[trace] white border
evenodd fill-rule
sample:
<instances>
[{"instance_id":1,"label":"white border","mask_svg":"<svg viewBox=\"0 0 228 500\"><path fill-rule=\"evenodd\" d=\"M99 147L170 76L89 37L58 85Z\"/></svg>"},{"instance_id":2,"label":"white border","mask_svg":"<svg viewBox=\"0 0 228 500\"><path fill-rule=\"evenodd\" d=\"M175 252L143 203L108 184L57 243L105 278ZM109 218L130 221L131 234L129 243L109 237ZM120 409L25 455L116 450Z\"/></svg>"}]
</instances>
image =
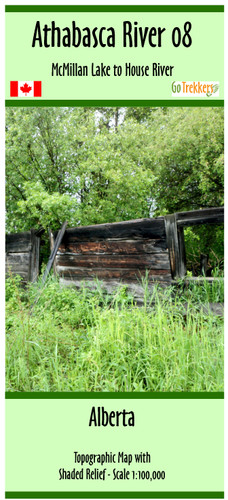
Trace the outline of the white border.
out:
<instances>
[{"instance_id":1,"label":"white border","mask_svg":"<svg viewBox=\"0 0 228 500\"><path fill-rule=\"evenodd\" d=\"M4 223L5 217L4 194L4 167L5 163L4 152L4 125L5 107L4 103L5 97L4 80L4 69L0 81L0 93L1 97L0 102L0 163L0 172L1 176L0 189L0 291L1 300L0 305L1 330L0 341L0 367L1 371L0 384L0 476L0 498L4 499L5 491L5 469L4 471L5 458L4 449L5 451L4 440L5 433L4 420L4 403L5 385L4 374L5 352L4 329L4 280L5 244L4 246L5 234ZM143 0L142 2L135 0L127 0L123 1L119 0L67 0L66 5L106 5L110 4L115 5L141 5L180 5L225 5L225 47L228 46L228 36L227 32L228 28L227 18L228 0L223 1L219 0L186 0ZM16 0L7 0L9 1L0 0L0 39L1 67L5 69L5 49L4 45L5 35L4 33L5 5L43 5L47 4L52 5L61 5L66 2L62 0ZM225 471L228 471L227 445L228 437L227 424L225 427ZM228 112L225 106L225 145L226 147L228 137L226 124L228 121ZM227 270L227 231L225 231L225 277ZM227 371L227 353L225 348L225 387L226 389ZM227 75L228 69L226 64L224 64L225 72L224 87L226 90ZM226 472L225 477L225 496L228 489L228 475ZM227 400L225 397L225 421L228 421ZM226 310L225 312L225 331L228 324ZM225 280L225 297L227 297L227 284ZM225 100L227 93L225 90ZM227 181L227 176L225 176L225 181ZM225 221L226 219L226 209L225 211ZM226 187L228 182L225 182Z\"/></svg>"}]
</instances>

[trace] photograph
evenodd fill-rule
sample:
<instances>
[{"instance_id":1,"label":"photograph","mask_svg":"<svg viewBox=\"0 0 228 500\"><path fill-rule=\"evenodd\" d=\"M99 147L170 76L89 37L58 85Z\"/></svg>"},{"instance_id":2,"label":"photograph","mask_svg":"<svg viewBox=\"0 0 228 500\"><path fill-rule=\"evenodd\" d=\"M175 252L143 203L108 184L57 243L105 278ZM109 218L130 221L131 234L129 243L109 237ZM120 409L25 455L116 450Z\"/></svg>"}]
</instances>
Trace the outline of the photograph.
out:
<instances>
[{"instance_id":1,"label":"photograph","mask_svg":"<svg viewBox=\"0 0 228 500\"><path fill-rule=\"evenodd\" d=\"M224 388L224 166L224 108L211 106L167 107L132 106L120 107L6 106L5 152L6 199L6 392L222 392Z\"/></svg>"}]
</instances>

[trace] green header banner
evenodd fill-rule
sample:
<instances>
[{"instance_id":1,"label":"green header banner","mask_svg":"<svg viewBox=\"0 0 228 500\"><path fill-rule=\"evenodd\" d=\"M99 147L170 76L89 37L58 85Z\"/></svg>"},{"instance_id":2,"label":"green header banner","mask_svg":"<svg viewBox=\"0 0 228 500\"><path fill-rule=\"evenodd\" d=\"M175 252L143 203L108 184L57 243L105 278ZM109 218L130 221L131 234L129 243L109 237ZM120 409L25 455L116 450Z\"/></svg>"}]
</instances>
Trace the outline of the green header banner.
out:
<instances>
[{"instance_id":1,"label":"green header banner","mask_svg":"<svg viewBox=\"0 0 228 500\"><path fill-rule=\"evenodd\" d=\"M224 6L220 5L5 5L5 12L224 12Z\"/></svg>"},{"instance_id":2,"label":"green header banner","mask_svg":"<svg viewBox=\"0 0 228 500\"><path fill-rule=\"evenodd\" d=\"M6 95L7 105L28 106L32 103L38 104L62 101L83 102L89 98L92 102L131 102L154 102L160 105L162 101L170 102L171 107L178 100L187 104L201 102L209 106L223 101L224 96L223 71L223 6L65 6L13 6L6 6Z\"/></svg>"}]
</instances>

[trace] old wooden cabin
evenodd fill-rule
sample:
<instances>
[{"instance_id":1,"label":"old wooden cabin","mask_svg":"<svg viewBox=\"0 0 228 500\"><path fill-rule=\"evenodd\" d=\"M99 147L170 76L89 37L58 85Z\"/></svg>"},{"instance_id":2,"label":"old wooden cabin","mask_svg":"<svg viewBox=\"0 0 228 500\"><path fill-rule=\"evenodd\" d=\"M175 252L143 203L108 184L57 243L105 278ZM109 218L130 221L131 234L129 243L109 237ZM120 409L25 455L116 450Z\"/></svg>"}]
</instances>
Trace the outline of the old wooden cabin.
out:
<instances>
[{"instance_id":1,"label":"old wooden cabin","mask_svg":"<svg viewBox=\"0 0 228 500\"><path fill-rule=\"evenodd\" d=\"M145 275L151 288L156 281L164 287L177 278L183 278L186 274L186 262L184 236L184 227L202 224L222 224L224 220L224 207L220 207L177 213L160 217L97 225L65 229L61 242L56 249L57 254L54 263L54 270L60 277L60 282L64 285L72 285L79 287L83 281L91 286L95 286L94 278L101 280L103 285L109 292L121 283L125 284L134 295L139 296L143 294L142 279ZM38 268L40 237L41 232L32 230L30 232L8 235L6 239L6 256L7 270L11 267L13 273L19 273L25 281L32 281L38 276ZM58 236L56 232L54 239Z\"/></svg>"},{"instance_id":2,"label":"old wooden cabin","mask_svg":"<svg viewBox=\"0 0 228 500\"><path fill-rule=\"evenodd\" d=\"M184 237L184 227L202 224L222 224L224 220L224 208L218 208L199 210L187 212L181 212L157 218L141 219L115 223L66 229L55 260L56 271L59 275L62 284L79 286L83 280L92 285L94 278L101 280L105 288L110 291L120 283L124 283L133 294L138 295L143 294L142 279L146 275L151 288L156 281L164 286L177 278L183 278L186 274L186 261Z\"/></svg>"}]
</instances>

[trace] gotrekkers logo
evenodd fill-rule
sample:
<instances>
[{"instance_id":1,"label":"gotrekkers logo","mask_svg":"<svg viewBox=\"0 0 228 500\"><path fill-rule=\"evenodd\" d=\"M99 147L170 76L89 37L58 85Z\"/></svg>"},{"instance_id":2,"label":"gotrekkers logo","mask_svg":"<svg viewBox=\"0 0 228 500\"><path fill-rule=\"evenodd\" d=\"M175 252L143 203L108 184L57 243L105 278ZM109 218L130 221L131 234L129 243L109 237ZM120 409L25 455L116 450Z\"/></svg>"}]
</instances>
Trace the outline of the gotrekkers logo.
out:
<instances>
[{"instance_id":1,"label":"gotrekkers logo","mask_svg":"<svg viewBox=\"0 0 228 500\"><path fill-rule=\"evenodd\" d=\"M219 97L219 82L217 81L205 82L207 81L174 81L171 86L172 92L172 96L179 97L201 97L203 96L210 97L212 96Z\"/></svg>"}]
</instances>

